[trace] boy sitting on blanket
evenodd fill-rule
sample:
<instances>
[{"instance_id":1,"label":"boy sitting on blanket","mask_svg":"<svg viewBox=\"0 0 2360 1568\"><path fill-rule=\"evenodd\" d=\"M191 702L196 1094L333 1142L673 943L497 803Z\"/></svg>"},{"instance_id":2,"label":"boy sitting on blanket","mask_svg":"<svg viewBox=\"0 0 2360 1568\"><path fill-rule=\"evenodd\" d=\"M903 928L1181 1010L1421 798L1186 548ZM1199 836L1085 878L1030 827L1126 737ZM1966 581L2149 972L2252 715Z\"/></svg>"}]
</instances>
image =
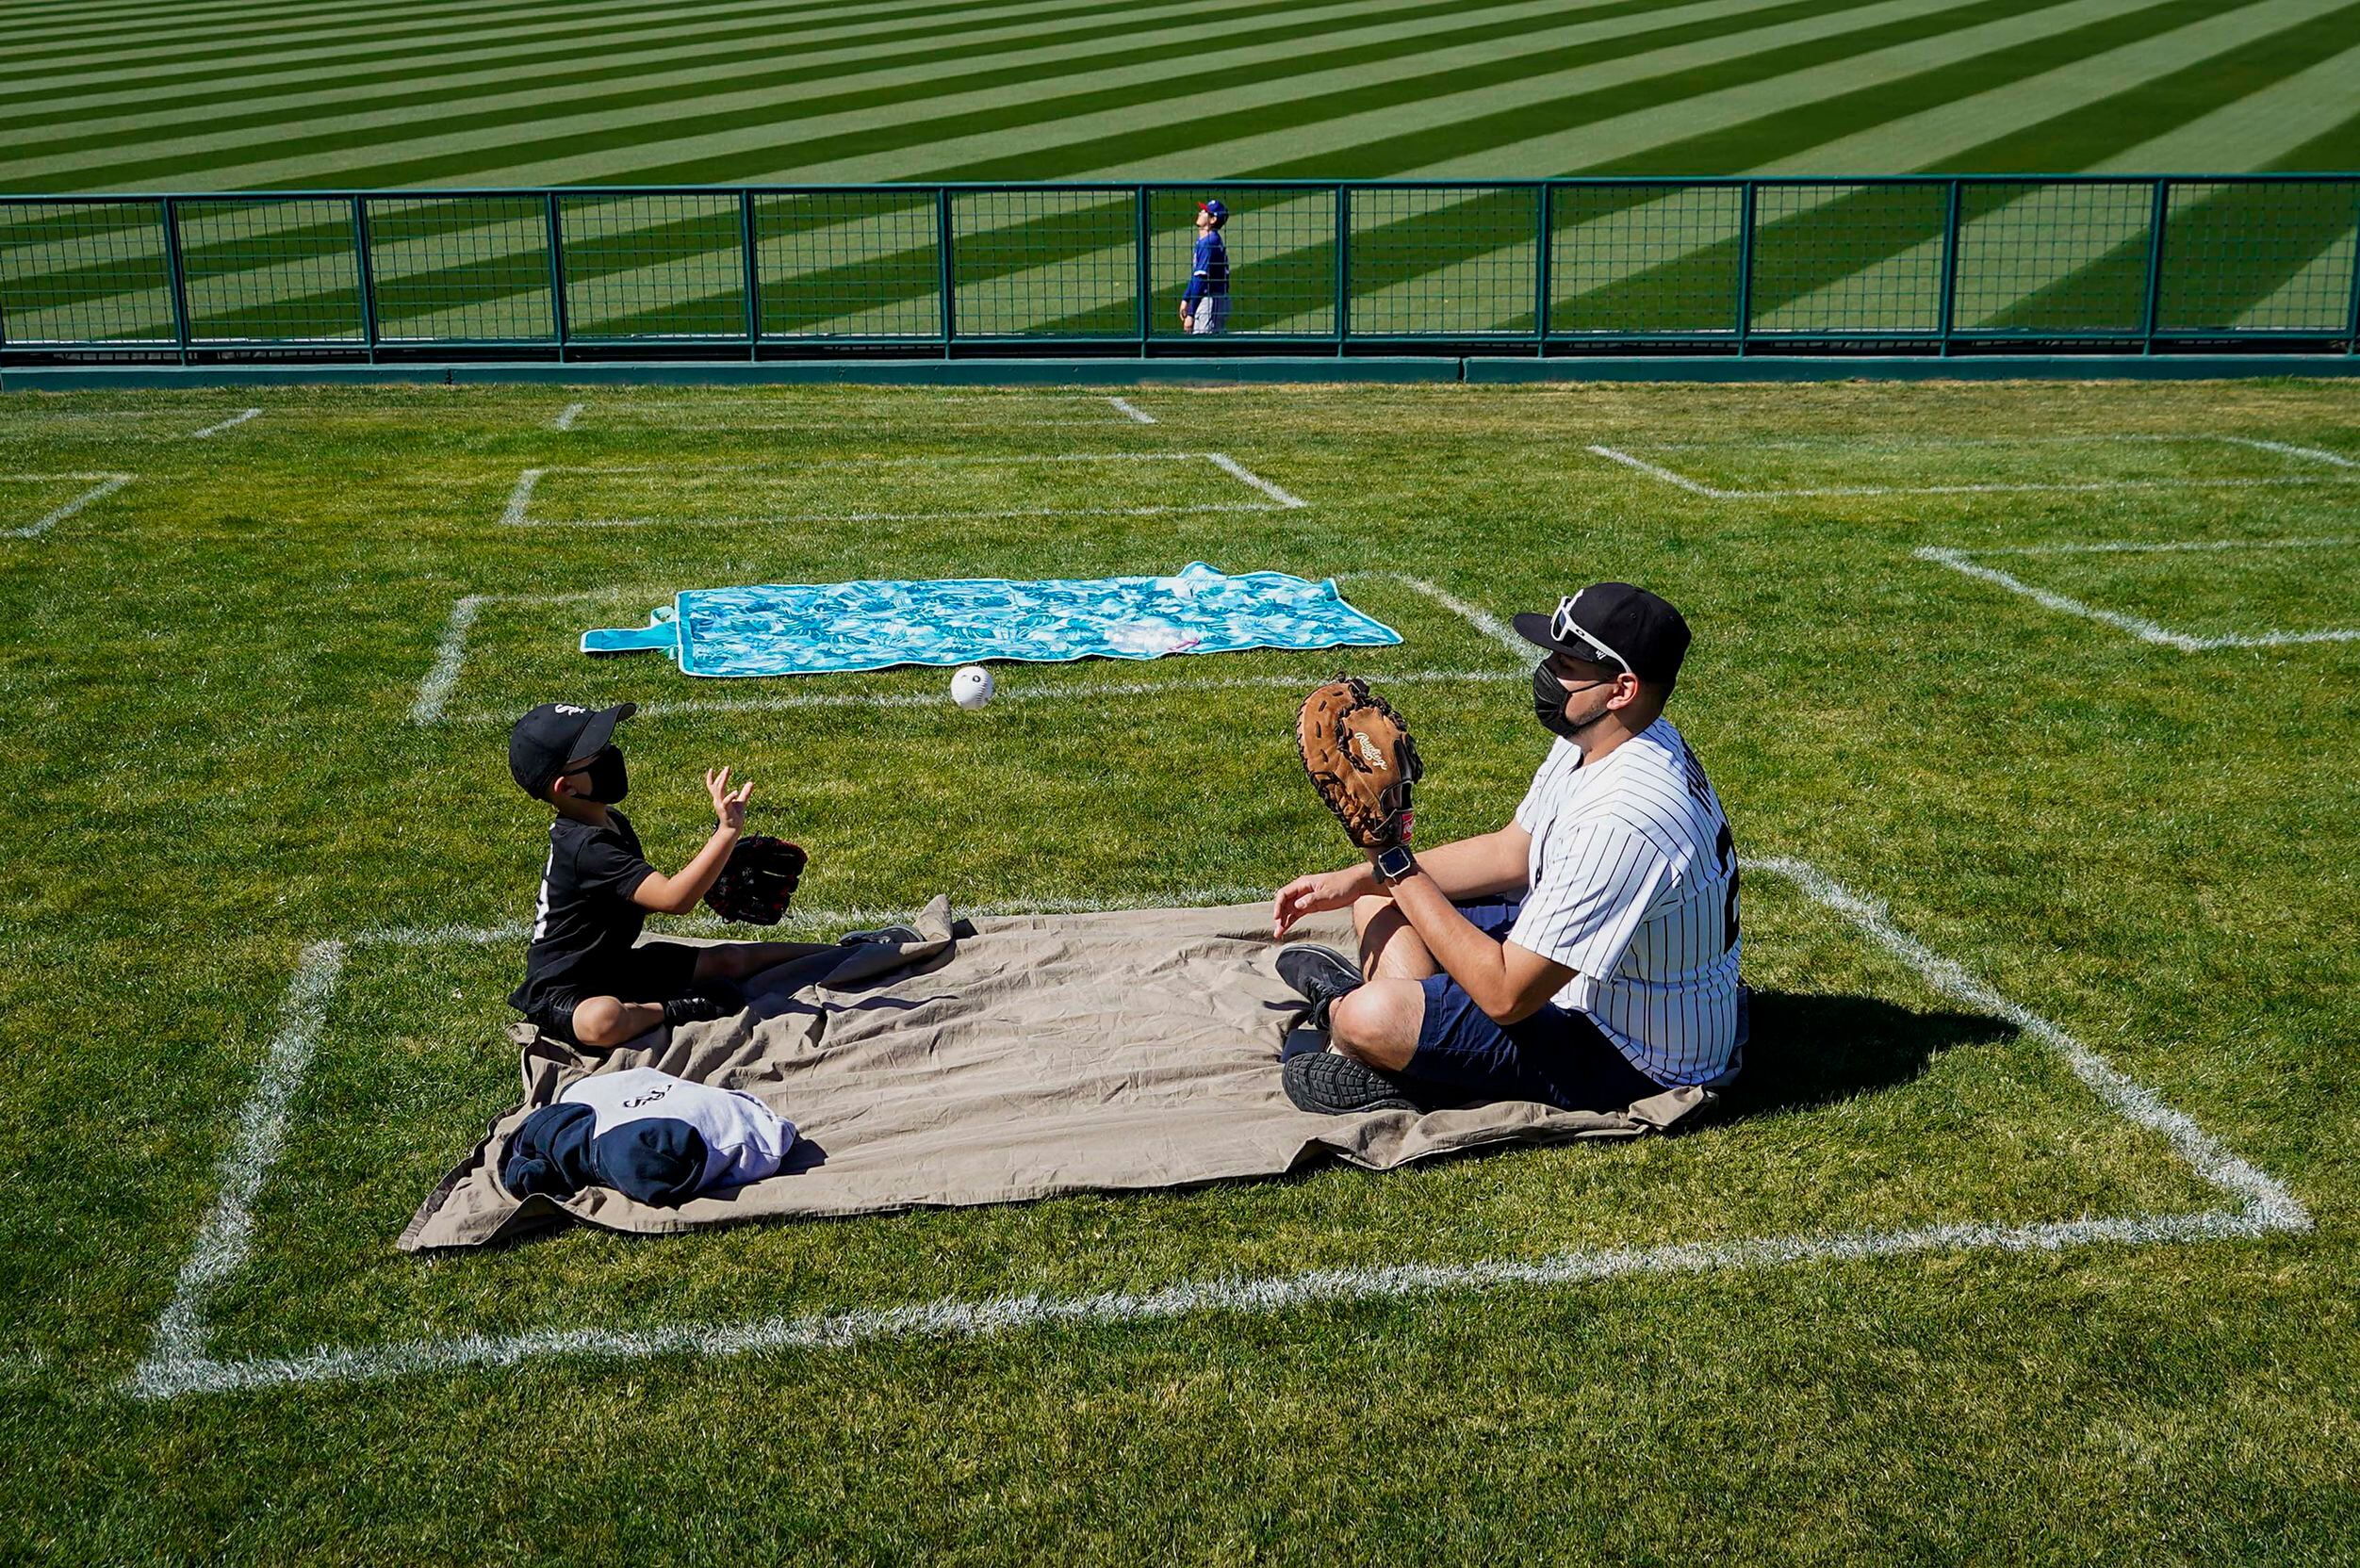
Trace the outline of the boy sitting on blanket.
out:
<instances>
[{"instance_id":1,"label":"boy sitting on blanket","mask_svg":"<svg viewBox=\"0 0 2360 1568\"><path fill-rule=\"evenodd\" d=\"M588 1049L611 1049L658 1027L727 1016L744 1005L735 982L817 949L805 943L754 942L705 947L639 939L647 912L683 914L693 909L722 873L742 832L751 782L730 790L728 768L706 774L706 787L719 825L682 870L667 876L647 862L632 825L615 808L628 789L625 757L611 739L617 725L636 710L631 702L602 710L552 702L533 709L513 727L509 751L512 773L519 788L555 809L523 980L509 1001L545 1034Z\"/></svg>"}]
</instances>

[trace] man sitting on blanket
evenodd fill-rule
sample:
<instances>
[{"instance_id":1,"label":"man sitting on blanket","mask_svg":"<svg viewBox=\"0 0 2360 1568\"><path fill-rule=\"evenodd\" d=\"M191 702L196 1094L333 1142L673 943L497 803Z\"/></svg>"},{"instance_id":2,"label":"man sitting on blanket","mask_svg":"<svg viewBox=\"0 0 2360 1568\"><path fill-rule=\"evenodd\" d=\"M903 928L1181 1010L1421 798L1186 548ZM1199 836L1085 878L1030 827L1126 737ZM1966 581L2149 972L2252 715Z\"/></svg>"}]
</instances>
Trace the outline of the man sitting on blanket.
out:
<instances>
[{"instance_id":1,"label":"man sitting on blanket","mask_svg":"<svg viewBox=\"0 0 2360 1568\"><path fill-rule=\"evenodd\" d=\"M728 769L706 773L705 785L719 825L682 870L667 876L647 862L631 823L615 807L629 790L625 759L611 738L617 725L635 711L635 703L601 710L554 703L538 706L516 722L510 739L511 772L520 788L555 809L522 984L509 1001L547 1035L590 1049L611 1049L660 1026L727 1016L745 1004L734 982L817 949L803 943L754 942L710 946L639 939L647 912L684 914L695 908L726 867L742 832L751 782L731 791Z\"/></svg>"},{"instance_id":2,"label":"man sitting on blanket","mask_svg":"<svg viewBox=\"0 0 2360 1568\"><path fill-rule=\"evenodd\" d=\"M1283 1068L1287 1094L1303 1109L1335 1114L1503 1099L1536 1101L1568 1110L1621 1110L1669 1086L1717 1082L1733 1072L1743 1041L1736 856L1729 826L1698 760L1663 712L1691 637L1683 617L1660 596L1625 583L1598 583L1560 601L1553 614L1517 614L1516 630L1548 653L1532 677L1536 720L1556 739L1511 822L1495 832L1410 855L1404 845L1358 867L1298 878L1276 895L1272 934L1281 937L1304 915L1352 906L1360 956L1303 943L1280 952L1279 973L1312 1004L1308 1021L1327 1036L1306 1035Z\"/></svg>"}]
</instances>

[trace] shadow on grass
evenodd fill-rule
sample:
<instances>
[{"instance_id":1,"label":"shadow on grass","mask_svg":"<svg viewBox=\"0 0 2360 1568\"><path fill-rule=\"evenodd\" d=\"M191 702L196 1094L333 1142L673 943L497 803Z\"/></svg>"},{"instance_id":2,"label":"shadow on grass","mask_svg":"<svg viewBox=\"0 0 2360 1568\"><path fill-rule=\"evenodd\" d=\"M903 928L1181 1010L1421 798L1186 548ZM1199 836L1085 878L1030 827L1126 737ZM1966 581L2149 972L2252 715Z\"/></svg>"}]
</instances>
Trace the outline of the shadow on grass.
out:
<instances>
[{"instance_id":1,"label":"shadow on grass","mask_svg":"<svg viewBox=\"0 0 2360 1568\"><path fill-rule=\"evenodd\" d=\"M1869 995L1755 991L1745 1070L1709 1119L1721 1121L1820 1106L1901 1086L1918 1077L1937 1055L1954 1049L2004 1042L2017 1035L2015 1025L1988 1015L1947 1011L1919 1012Z\"/></svg>"}]
</instances>

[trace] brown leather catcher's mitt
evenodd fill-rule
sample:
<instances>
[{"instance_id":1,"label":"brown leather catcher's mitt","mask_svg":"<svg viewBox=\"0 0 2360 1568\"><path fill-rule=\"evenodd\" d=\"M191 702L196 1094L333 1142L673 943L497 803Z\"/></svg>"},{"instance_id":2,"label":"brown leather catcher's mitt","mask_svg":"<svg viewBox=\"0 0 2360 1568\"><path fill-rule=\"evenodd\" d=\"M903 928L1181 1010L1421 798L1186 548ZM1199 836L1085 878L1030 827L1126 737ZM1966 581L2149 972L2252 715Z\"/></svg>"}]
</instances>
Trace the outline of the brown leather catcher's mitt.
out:
<instances>
[{"instance_id":1,"label":"brown leather catcher's mitt","mask_svg":"<svg viewBox=\"0 0 2360 1568\"><path fill-rule=\"evenodd\" d=\"M1409 841L1412 830L1412 787L1422 776L1422 764L1403 719L1361 678L1342 676L1310 692L1298 713L1298 749L1315 788L1355 844L1364 849L1385 849Z\"/></svg>"},{"instance_id":2,"label":"brown leather catcher's mitt","mask_svg":"<svg viewBox=\"0 0 2360 1568\"><path fill-rule=\"evenodd\" d=\"M801 847L772 836L748 836L738 841L723 872L705 895L705 902L722 919L735 923L775 924L783 917L808 858Z\"/></svg>"}]
</instances>

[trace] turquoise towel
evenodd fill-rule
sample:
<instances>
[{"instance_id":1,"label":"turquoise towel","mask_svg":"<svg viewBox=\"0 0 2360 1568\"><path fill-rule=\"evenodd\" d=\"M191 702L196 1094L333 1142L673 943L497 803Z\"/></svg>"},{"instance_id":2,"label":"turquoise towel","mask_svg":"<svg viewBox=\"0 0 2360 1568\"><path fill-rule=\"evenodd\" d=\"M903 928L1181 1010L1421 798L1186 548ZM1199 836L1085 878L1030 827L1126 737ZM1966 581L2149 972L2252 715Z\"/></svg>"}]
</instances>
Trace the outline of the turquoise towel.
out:
<instances>
[{"instance_id":1,"label":"turquoise towel","mask_svg":"<svg viewBox=\"0 0 2360 1568\"><path fill-rule=\"evenodd\" d=\"M584 653L666 650L688 676L729 678L867 670L904 664L949 666L989 661L1057 662L1096 657L1147 660L1176 654L1395 645L1400 634L1347 604L1331 579L1317 583L1273 571L1227 576L1200 562L1172 576L1022 581L998 580L868 580L826 584L779 584L683 591L644 628L586 631L580 644Z\"/></svg>"}]
</instances>

